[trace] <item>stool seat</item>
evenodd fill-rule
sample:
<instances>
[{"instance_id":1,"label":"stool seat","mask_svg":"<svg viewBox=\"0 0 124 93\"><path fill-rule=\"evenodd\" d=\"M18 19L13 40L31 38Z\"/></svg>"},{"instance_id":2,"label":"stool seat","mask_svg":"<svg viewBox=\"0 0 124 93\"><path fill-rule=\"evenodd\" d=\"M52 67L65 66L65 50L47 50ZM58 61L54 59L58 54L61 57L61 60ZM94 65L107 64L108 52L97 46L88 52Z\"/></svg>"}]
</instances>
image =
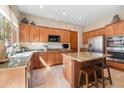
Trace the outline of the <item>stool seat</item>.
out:
<instances>
[{"instance_id":1,"label":"stool seat","mask_svg":"<svg viewBox=\"0 0 124 93\"><path fill-rule=\"evenodd\" d=\"M87 88L92 87L94 84L97 88L98 86L97 80L98 81L97 79L96 70L94 67L86 67L81 69L80 70L79 80L78 83L80 88L81 75L84 74L86 78L85 79ZM89 86L89 82L90 84L89 79L89 75L91 75L92 73L95 79L96 80L91 82L91 86Z\"/></svg>"},{"instance_id":2,"label":"stool seat","mask_svg":"<svg viewBox=\"0 0 124 93\"><path fill-rule=\"evenodd\" d=\"M80 71L85 74L90 74L94 73L95 69L96 68L90 67L86 67L88 68L81 69Z\"/></svg>"}]
</instances>

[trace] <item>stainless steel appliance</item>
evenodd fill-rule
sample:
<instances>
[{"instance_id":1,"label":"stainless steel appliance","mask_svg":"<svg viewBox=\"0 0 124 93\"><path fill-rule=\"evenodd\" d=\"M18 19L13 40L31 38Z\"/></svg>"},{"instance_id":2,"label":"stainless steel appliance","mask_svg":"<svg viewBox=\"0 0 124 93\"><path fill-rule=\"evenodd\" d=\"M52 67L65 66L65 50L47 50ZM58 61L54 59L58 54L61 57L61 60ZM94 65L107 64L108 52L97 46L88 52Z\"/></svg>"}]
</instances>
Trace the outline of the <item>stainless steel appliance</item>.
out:
<instances>
[{"instance_id":1,"label":"stainless steel appliance","mask_svg":"<svg viewBox=\"0 0 124 93\"><path fill-rule=\"evenodd\" d=\"M124 63L124 36L111 36L113 37L108 37L107 40L107 53L112 54L112 56L107 59L109 60L116 61L122 63Z\"/></svg>"},{"instance_id":2,"label":"stainless steel appliance","mask_svg":"<svg viewBox=\"0 0 124 93\"><path fill-rule=\"evenodd\" d=\"M104 40L105 42L104 37L105 36L98 36L91 38L88 42L89 47L89 51L100 53L104 53L105 51L105 47L104 49L105 45Z\"/></svg>"},{"instance_id":3,"label":"stainless steel appliance","mask_svg":"<svg viewBox=\"0 0 124 93\"><path fill-rule=\"evenodd\" d=\"M51 42L60 42L60 36L58 35L49 35L48 37L48 41Z\"/></svg>"}]
</instances>

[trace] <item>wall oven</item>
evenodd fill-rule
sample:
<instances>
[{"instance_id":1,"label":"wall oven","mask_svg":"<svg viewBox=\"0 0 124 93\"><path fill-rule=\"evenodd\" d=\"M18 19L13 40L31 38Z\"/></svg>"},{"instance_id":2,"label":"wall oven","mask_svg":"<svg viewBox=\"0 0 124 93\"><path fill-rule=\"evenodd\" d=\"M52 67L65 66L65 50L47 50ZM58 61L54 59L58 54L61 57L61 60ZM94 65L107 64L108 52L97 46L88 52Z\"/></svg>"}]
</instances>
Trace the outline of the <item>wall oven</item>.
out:
<instances>
[{"instance_id":1,"label":"wall oven","mask_svg":"<svg viewBox=\"0 0 124 93\"><path fill-rule=\"evenodd\" d=\"M107 40L107 53L112 54L112 56L108 58L109 60L116 61L122 63L124 63L124 36L111 36L113 37L108 37Z\"/></svg>"}]
</instances>

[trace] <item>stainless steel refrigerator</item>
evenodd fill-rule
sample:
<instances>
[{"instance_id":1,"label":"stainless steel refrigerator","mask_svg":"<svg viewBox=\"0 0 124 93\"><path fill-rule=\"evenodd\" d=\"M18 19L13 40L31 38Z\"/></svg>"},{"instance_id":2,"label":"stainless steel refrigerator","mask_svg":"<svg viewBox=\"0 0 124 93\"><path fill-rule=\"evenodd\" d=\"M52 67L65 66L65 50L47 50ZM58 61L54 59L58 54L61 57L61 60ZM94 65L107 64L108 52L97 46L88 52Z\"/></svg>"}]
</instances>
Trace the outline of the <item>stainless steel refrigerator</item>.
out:
<instances>
[{"instance_id":1,"label":"stainless steel refrigerator","mask_svg":"<svg viewBox=\"0 0 124 93\"><path fill-rule=\"evenodd\" d=\"M98 36L94 37L90 39L89 39L88 43L89 49L89 51L94 52L100 53L104 53L105 51L105 47L104 49L105 45L105 40L104 36Z\"/></svg>"}]
</instances>

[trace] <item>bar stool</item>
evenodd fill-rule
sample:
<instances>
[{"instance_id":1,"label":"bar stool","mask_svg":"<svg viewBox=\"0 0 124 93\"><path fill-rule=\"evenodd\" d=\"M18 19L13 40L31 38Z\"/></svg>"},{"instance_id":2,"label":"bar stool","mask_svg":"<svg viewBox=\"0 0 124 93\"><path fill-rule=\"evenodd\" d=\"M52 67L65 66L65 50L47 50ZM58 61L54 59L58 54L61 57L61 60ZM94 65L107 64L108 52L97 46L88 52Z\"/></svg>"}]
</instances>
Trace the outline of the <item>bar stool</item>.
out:
<instances>
[{"instance_id":1,"label":"bar stool","mask_svg":"<svg viewBox=\"0 0 124 93\"><path fill-rule=\"evenodd\" d=\"M85 79L87 88L91 87L95 85L97 88L98 86L97 80L96 69L92 67L86 67L82 69L80 69L79 79L78 84L79 88L80 87L80 83L82 78L81 79L81 75L83 75L84 74L86 78ZM89 82L89 75L91 75L92 73L95 79L95 81L91 82ZM91 86L88 85L91 83Z\"/></svg>"},{"instance_id":2,"label":"bar stool","mask_svg":"<svg viewBox=\"0 0 124 93\"><path fill-rule=\"evenodd\" d=\"M111 85L112 85L112 81L109 67L103 60L102 62L100 62L96 64L95 65L96 69L101 71L101 79L102 80L98 79L98 82L102 84L103 88L105 88L105 80L109 80ZM104 70L107 70L108 75L107 78L104 74Z\"/></svg>"}]
</instances>

